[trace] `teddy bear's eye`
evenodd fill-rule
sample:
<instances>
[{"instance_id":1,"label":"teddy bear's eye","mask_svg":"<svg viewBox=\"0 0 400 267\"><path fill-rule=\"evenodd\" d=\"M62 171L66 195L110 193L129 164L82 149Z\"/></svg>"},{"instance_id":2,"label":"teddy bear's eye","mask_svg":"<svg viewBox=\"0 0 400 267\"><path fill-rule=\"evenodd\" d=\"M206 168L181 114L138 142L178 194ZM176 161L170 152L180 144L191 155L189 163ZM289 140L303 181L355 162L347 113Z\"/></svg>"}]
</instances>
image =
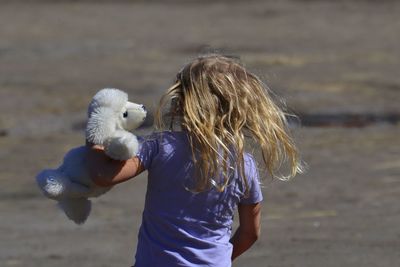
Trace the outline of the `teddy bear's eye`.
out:
<instances>
[{"instance_id":1,"label":"teddy bear's eye","mask_svg":"<svg viewBox=\"0 0 400 267\"><path fill-rule=\"evenodd\" d=\"M125 118L128 117L128 111L127 111L123 113L123 117Z\"/></svg>"}]
</instances>

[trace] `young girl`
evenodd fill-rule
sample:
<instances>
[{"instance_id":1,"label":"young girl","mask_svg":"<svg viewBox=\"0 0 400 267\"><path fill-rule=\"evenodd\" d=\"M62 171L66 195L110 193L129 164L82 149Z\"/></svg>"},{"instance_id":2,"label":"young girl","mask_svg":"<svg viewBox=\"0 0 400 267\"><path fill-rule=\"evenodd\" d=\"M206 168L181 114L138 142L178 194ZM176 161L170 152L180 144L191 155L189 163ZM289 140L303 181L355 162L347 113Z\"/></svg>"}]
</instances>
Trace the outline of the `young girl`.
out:
<instances>
[{"instance_id":1,"label":"young girl","mask_svg":"<svg viewBox=\"0 0 400 267\"><path fill-rule=\"evenodd\" d=\"M127 180L146 170L148 171L148 182L146 198L141 227L139 232L135 267L213 266L224 267L231 266L232 261L252 246L260 234L260 223L262 194L255 160L251 154L245 152L245 140L249 139L256 143L262 153L262 158L269 173L273 177L285 179L301 171L297 151L287 131L287 124L284 114L271 99L267 89L259 79L234 60L220 55L207 55L196 59L187 65L178 73L174 84L161 99L158 115L158 126L163 127L162 110L169 104L170 129L144 138L138 156L123 162L109 159L100 147L93 147L88 154L89 167L93 181L100 186L111 186ZM279 177L276 173L284 161L289 161L291 172L288 177ZM233 217L236 208L238 210L240 226L231 238Z\"/></svg>"}]
</instances>

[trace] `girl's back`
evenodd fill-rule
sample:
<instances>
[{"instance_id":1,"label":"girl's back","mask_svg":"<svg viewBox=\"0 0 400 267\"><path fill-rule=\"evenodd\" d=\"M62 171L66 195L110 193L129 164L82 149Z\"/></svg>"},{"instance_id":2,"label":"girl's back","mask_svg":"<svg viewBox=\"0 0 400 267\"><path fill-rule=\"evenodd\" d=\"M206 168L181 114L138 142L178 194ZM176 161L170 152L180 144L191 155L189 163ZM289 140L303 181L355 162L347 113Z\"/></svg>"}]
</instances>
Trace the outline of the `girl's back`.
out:
<instances>
[{"instance_id":1,"label":"girl's back","mask_svg":"<svg viewBox=\"0 0 400 267\"><path fill-rule=\"evenodd\" d=\"M136 266L231 266L232 245L229 241L231 234L233 215L239 203L256 203L262 201L262 196L258 182L258 176L255 162L249 154L245 154L245 173L250 188L249 193L245 198L245 187L237 171L231 173L230 180L224 191L220 192L214 187L206 191L195 193L190 190L193 185L195 174L189 140L186 132L164 132L152 135L143 142L138 156L143 166L149 172L147 192L142 224L139 234L139 242L136 257Z\"/></svg>"}]
</instances>

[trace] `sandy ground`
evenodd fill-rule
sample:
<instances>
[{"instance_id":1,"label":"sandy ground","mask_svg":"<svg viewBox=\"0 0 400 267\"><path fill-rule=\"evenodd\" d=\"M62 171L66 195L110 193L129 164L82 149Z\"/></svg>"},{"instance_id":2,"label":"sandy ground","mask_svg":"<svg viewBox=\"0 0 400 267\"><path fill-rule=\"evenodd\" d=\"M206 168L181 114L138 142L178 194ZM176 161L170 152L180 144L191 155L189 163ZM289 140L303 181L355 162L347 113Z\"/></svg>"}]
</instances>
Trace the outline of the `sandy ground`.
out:
<instances>
[{"instance_id":1,"label":"sandy ground","mask_svg":"<svg viewBox=\"0 0 400 267\"><path fill-rule=\"evenodd\" d=\"M200 53L212 49L228 54L239 55L248 67L263 78L279 97L283 97L292 112L312 114L368 113L377 114L400 113L400 51L398 47L400 40L400 3L396 1L294 1L177 1L166 1L102 3L56 1L52 3L45 2L1 1L0 9L0 266L38 266L42 267L67 266L128 266L133 263L138 228L140 224L146 184L146 174L119 186L95 201L93 212L85 226L75 226L58 211L53 202L44 198L35 185L34 176L42 168L57 166L67 150L83 143L82 126L85 120L85 109L92 95L100 88L111 86L126 90L132 99L154 109L161 94L171 82L175 74L183 64ZM400 192L400 124L380 123L363 128L295 128L296 138L309 171L289 182L271 182L268 178L264 179L262 235L254 247L236 261L234 266L280 267L303 266L397 266L400 261L400 207L398 203ZM143 134L152 130L148 126L137 133Z\"/></svg>"}]
</instances>

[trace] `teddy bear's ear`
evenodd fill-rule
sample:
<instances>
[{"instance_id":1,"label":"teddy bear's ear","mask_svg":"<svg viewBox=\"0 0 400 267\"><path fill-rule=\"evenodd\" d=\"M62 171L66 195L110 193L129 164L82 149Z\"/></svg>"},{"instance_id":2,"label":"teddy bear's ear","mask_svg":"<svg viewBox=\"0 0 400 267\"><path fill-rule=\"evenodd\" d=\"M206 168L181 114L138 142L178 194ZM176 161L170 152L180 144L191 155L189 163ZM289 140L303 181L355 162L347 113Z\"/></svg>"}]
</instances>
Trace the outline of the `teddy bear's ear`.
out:
<instances>
[{"instance_id":1,"label":"teddy bear's ear","mask_svg":"<svg viewBox=\"0 0 400 267\"><path fill-rule=\"evenodd\" d=\"M96 108L103 107L107 107L112 109L115 111L120 111L125 107L126 103L128 100L128 96L125 92L118 89L112 88L106 88L97 92L93 98L89 106L88 110L88 114L90 117L90 115Z\"/></svg>"},{"instance_id":2,"label":"teddy bear's ear","mask_svg":"<svg viewBox=\"0 0 400 267\"><path fill-rule=\"evenodd\" d=\"M117 119L117 115L113 109L106 107L96 107L91 113L87 123L86 132L86 140L94 144L99 145L103 145L105 140L111 136L112 136L116 129Z\"/></svg>"}]
</instances>

